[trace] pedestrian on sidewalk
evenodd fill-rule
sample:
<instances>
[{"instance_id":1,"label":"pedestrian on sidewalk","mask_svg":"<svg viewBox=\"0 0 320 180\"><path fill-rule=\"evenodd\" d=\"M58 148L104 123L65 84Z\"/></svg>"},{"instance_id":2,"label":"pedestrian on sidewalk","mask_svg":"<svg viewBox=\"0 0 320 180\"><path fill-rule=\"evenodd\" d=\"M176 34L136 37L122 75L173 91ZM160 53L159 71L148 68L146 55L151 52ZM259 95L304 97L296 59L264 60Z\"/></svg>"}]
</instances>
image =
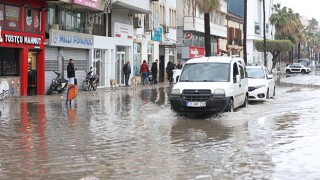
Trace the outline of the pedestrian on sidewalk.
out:
<instances>
[{"instance_id":1,"label":"pedestrian on sidewalk","mask_svg":"<svg viewBox=\"0 0 320 180\"><path fill-rule=\"evenodd\" d=\"M157 84L157 80L158 66L158 59L156 59L155 62L152 63L151 72L152 72L152 76L153 84Z\"/></svg>"},{"instance_id":2,"label":"pedestrian on sidewalk","mask_svg":"<svg viewBox=\"0 0 320 180\"><path fill-rule=\"evenodd\" d=\"M177 65L176 68L181 70L183 66L180 60L179 60Z\"/></svg>"},{"instance_id":3,"label":"pedestrian on sidewalk","mask_svg":"<svg viewBox=\"0 0 320 180\"><path fill-rule=\"evenodd\" d=\"M175 68L173 62L170 60L167 64L166 70L167 74L167 77L170 83L174 82L173 81L173 69Z\"/></svg>"},{"instance_id":4,"label":"pedestrian on sidewalk","mask_svg":"<svg viewBox=\"0 0 320 180\"><path fill-rule=\"evenodd\" d=\"M143 62L140 68L140 72L142 75L143 84L145 85L147 82L149 70L148 64L147 64L146 60L143 60Z\"/></svg>"},{"instance_id":5,"label":"pedestrian on sidewalk","mask_svg":"<svg viewBox=\"0 0 320 180\"><path fill-rule=\"evenodd\" d=\"M74 67L73 59L71 59L70 58L69 63L67 67L67 76L69 79L68 84L78 84L76 83L75 82L75 71L76 69Z\"/></svg>"},{"instance_id":6,"label":"pedestrian on sidewalk","mask_svg":"<svg viewBox=\"0 0 320 180\"><path fill-rule=\"evenodd\" d=\"M125 76L125 86L129 86L129 84L128 84L131 72L130 60L128 60L126 64L124 64L123 68L123 72Z\"/></svg>"}]
</instances>

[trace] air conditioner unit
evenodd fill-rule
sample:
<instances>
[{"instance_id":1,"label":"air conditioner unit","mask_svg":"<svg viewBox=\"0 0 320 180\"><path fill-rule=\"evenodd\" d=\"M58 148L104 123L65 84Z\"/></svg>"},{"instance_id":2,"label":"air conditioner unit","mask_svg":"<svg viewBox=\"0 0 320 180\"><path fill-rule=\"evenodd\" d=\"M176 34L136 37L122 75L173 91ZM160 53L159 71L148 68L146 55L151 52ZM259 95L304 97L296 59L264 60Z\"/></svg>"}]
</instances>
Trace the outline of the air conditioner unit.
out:
<instances>
[{"instance_id":1,"label":"air conditioner unit","mask_svg":"<svg viewBox=\"0 0 320 180\"><path fill-rule=\"evenodd\" d=\"M169 33L169 26L164 26L163 29L164 33Z\"/></svg>"},{"instance_id":2,"label":"air conditioner unit","mask_svg":"<svg viewBox=\"0 0 320 180\"><path fill-rule=\"evenodd\" d=\"M136 28L142 28L142 18L138 17L134 17L133 20L133 27Z\"/></svg>"},{"instance_id":3,"label":"air conditioner unit","mask_svg":"<svg viewBox=\"0 0 320 180\"><path fill-rule=\"evenodd\" d=\"M144 27L146 32L154 30L153 29L152 18L152 14L147 14L145 15L145 19L144 24L145 22Z\"/></svg>"},{"instance_id":4,"label":"air conditioner unit","mask_svg":"<svg viewBox=\"0 0 320 180\"><path fill-rule=\"evenodd\" d=\"M59 24L51 24L51 29L59 30Z\"/></svg>"}]
</instances>

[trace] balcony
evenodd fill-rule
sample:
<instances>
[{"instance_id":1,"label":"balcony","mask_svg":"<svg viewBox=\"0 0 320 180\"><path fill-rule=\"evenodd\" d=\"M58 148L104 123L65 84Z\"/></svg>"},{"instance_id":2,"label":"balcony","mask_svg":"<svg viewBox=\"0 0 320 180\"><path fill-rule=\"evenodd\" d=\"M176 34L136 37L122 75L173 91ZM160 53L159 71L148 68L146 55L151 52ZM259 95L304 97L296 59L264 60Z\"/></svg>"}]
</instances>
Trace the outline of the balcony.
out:
<instances>
[{"instance_id":1,"label":"balcony","mask_svg":"<svg viewBox=\"0 0 320 180\"><path fill-rule=\"evenodd\" d=\"M189 16L185 16L184 19L184 30L187 31L192 31L203 32L204 34L204 19L196 17L194 19L195 21L193 22L193 17ZM210 26L211 28L211 35L227 38L227 27L222 25L216 24L211 22Z\"/></svg>"},{"instance_id":2,"label":"balcony","mask_svg":"<svg viewBox=\"0 0 320 180\"><path fill-rule=\"evenodd\" d=\"M129 0L114 0L111 6L113 10L118 9L129 9L129 13L134 14L150 14L152 13L151 4L152 2L149 0L140 0L138 4L137 1Z\"/></svg>"}]
</instances>

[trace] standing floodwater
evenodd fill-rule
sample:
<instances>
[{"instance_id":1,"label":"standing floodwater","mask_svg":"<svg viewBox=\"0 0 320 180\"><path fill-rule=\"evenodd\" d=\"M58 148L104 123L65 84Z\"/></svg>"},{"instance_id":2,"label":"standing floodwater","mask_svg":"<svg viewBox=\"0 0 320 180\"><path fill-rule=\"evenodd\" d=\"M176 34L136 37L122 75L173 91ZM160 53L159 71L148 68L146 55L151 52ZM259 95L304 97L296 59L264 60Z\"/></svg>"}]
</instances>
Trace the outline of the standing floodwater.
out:
<instances>
[{"instance_id":1,"label":"standing floodwater","mask_svg":"<svg viewBox=\"0 0 320 180\"><path fill-rule=\"evenodd\" d=\"M168 88L164 85L148 86L134 90L122 88L114 91L99 89L95 92L86 92L80 91L74 106L70 109L66 108L64 95L40 96L4 99L0 103L1 116L0 125L0 179L80 179L84 178L101 179L247 179L309 179L320 177L320 169L318 140L320 136L319 129L320 125L319 110L320 90L315 89L285 88L278 87L276 98L263 103L255 103L246 108L242 108L233 113L227 113L210 117L184 117L172 112L168 99Z\"/></svg>"}]
</instances>

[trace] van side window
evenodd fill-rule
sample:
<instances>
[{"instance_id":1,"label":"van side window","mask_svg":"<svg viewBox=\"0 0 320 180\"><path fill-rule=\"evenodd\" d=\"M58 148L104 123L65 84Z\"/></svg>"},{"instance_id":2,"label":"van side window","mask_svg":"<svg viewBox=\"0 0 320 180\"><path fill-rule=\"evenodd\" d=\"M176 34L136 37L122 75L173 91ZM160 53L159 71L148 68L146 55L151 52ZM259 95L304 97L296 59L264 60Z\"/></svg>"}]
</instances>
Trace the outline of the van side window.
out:
<instances>
[{"instance_id":1,"label":"van side window","mask_svg":"<svg viewBox=\"0 0 320 180\"><path fill-rule=\"evenodd\" d=\"M243 66L240 66L240 69L241 79L244 79L245 77L245 75Z\"/></svg>"},{"instance_id":2,"label":"van side window","mask_svg":"<svg viewBox=\"0 0 320 180\"><path fill-rule=\"evenodd\" d=\"M233 66L233 82L236 83L236 75L239 75L239 71L238 68L237 63L234 63Z\"/></svg>"}]
</instances>

